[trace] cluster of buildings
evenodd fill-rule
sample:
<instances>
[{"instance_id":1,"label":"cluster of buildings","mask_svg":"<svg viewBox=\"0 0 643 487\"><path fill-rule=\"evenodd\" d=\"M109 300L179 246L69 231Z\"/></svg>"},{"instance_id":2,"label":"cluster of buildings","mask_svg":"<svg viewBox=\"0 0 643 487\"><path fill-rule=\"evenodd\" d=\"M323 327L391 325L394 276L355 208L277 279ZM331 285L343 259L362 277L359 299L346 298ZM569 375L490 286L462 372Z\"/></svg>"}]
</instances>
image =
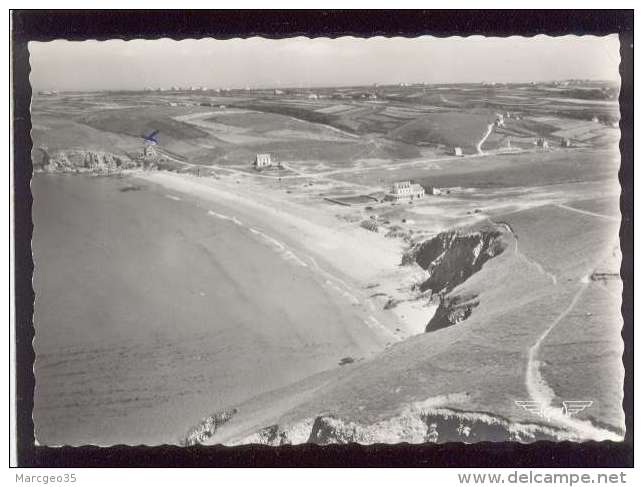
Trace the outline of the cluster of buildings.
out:
<instances>
[{"instance_id":1,"label":"cluster of buildings","mask_svg":"<svg viewBox=\"0 0 643 487\"><path fill-rule=\"evenodd\" d=\"M551 147L547 139L543 137L535 139L534 143L537 147L544 150L547 150ZM560 138L560 148L568 148L572 147L572 141L568 138Z\"/></svg>"},{"instance_id":2,"label":"cluster of buildings","mask_svg":"<svg viewBox=\"0 0 643 487\"><path fill-rule=\"evenodd\" d=\"M505 127L505 121L508 119L520 120L520 115L513 113L506 111L508 112L502 113L496 113L496 118L493 124L497 127Z\"/></svg>"},{"instance_id":3,"label":"cluster of buildings","mask_svg":"<svg viewBox=\"0 0 643 487\"><path fill-rule=\"evenodd\" d=\"M177 86L173 86L169 88L161 87L154 88L150 87L146 87L143 91L150 92L211 92L218 93L225 92L229 92L232 90L229 88L213 88L213 89L203 86L195 86L187 87Z\"/></svg>"}]
</instances>

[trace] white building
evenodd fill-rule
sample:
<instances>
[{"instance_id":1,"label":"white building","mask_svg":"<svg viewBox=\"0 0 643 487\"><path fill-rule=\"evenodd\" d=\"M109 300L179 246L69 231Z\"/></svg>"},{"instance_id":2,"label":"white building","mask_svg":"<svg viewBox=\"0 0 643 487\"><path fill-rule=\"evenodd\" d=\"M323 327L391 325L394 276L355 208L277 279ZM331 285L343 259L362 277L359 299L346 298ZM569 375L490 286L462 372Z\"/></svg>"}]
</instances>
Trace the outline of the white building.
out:
<instances>
[{"instance_id":1,"label":"white building","mask_svg":"<svg viewBox=\"0 0 643 487\"><path fill-rule=\"evenodd\" d=\"M463 156L463 152L461 147L454 147L452 151L452 155L457 156Z\"/></svg>"},{"instance_id":2,"label":"white building","mask_svg":"<svg viewBox=\"0 0 643 487\"><path fill-rule=\"evenodd\" d=\"M256 154L256 157L254 163L255 168L261 168L268 167L272 166L272 162L270 154Z\"/></svg>"},{"instance_id":3,"label":"white building","mask_svg":"<svg viewBox=\"0 0 643 487\"><path fill-rule=\"evenodd\" d=\"M536 146L544 150L548 150L549 149L549 145L548 141L544 138L538 138L536 141Z\"/></svg>"},{"instance_id":4,"label":"white building","mask_svg":"<svg viewBox=\"0 0 643 487\"><path fill-rule=\"evenodd\" d=\"M387 199L397 201L409 199L409 200L421 198L425 196L425 189L419 184L412 183L409 181L401 181L393 184L390 192L387 196Z\"/></svg>"},{"instance_id":5,"label":"white building","mask_svg":"<svg viewBox=\"0 0 643 487\"><path fill-rule=\"evenodd\" d=\"M144 159L153 159L157 157L157 153L155 149L154 148L154 144L145 144L143 155Z\"/></svg>"}]
</instances>

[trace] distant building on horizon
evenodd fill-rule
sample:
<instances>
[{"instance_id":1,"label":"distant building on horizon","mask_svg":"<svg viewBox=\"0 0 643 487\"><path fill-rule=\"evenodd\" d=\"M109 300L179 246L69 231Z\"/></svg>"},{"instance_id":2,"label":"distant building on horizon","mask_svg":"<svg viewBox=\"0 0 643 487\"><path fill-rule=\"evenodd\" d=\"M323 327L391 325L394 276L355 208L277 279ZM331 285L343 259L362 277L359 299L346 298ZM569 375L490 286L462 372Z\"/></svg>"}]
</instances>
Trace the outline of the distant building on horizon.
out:
<instances>
[{"instance_id":1,"label":"distant building on horizon","mask_svg":"<svg viewBox=\"0 0 643 487\"><path fill-rule=\"evenodd\" d=\"M263 154L256 154L255 160L254 163L254 167L258 169L272 166L272 162L270 154L266 153L261 153Z\"/></svg>"}]
</instances>

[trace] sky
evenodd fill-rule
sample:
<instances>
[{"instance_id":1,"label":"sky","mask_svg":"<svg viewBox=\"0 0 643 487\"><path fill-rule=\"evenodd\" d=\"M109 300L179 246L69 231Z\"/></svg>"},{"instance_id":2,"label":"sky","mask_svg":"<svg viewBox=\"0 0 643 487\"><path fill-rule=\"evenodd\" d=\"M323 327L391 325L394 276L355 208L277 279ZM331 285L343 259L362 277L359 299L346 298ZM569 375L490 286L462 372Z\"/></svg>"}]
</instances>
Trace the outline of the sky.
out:
<instances>
[{"instance_id":1,"label":"sky","mask_svg":"<svg viewBox=\"0 0 643 487\"><path fill-rule=\"evenodd\" d=\"M112 89L136 89L178 86L204 86L210 88L310 87L408 83L520 82L575 79L619 80L619 43L617 35L603 37L587 36L486 38L481 36L438 38L425 36L411 39L375 37L367 39L344 37L338 39L301 37L276 40L258 38L222 40L208 39L175 41L170 39L148 40L72 41L30 42L31 83L34 90L85 91Z\"/></svg>"}]
</instances>

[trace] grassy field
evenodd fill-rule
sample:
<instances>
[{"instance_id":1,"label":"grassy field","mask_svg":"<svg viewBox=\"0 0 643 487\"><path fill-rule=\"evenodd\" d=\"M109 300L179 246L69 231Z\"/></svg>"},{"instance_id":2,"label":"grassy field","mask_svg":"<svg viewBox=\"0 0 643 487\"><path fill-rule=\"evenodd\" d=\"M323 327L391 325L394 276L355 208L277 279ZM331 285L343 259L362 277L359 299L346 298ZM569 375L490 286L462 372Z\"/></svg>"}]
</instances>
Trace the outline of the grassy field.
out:
<instances>
[{"instance_id":1,"label":"grassy field","mask_svg":"<svg viewBox=\"0 0 643 487\"><path fill-rule=\"evenodd\" d=\"M159 130L164 138L180 141L207 137L208 133L188 123L175 121L172 117L178 115L172 108L158 107L149 107L144 109L129 109L102 111L85 116L80 120L85 124L102 131L124 134L135 137L142 137L154 130Z\"/></svg>"},{"instance_id":2,"label":"grassy field","mask_svg":"<svg viewBox=\"0 0 643 487\"><path fill-rule=\"evenodd\" d=\"M579 301L567 316L548 336L542 346L541 359L544 363L543 372L545 379L556 394L556 399L560 404L564 400L590 400L594 402L587 412L587 416L599 423L618 429L625 423L621 403L623 395L623 377L624 371L622 363L623 344L620 333L623 324L620 314L620 301L601 282L591 282Z\"/></svg>"},{"instance_id":3,"label":"grassy field","mask_svg":"<svg viewBox=\"0 0 643 487\"><path fill-rule=\"evenodd\" d=\"M611 197L613 198L598 198L587 200L580 200L569 202L566 205L574 208L599 214L618 218L620 215L619 199Z\"/></svg>"},{"instance_id":4,"label":"grassy field","mask_svg":"<svg viewBox=\"0 0 643 487\"><path fill-rule=\"evenodd\" d=\"M31 135L33 142L32 156L36 166L41 162L44 151L51 155L60 151L71 150L89 150L119 154L135 155L143 150L143 144L141 139L121 134L107 132L67 119L46 115L38 117L38 121L32 128Z\"/></svg>"},{"instance_id":5,"label":"grassy field","mask_svg":"<svg viewBox=\"0 0 643 487\"><path fill-rule=\"evenodd\" d=\"M75 93L34 99L34 115L70 121L106 133L136 139L153 130L160 130L162 148L180 158L201 164L249 164L257 151L275 151L277 157L290 161L313 161L339 167L348 166L362 159L381 159L402 160L418 157L429 147L442 152L458 145L471 154L496 113L512 112L504 127L496 127L485 143L484 150L493 150L511 144L515 147L530 148L535 137L546 136L557 140L565 136L591 147L614 142L603 124L589 121L594 115L604 122L612 120L613 101L572 97L581 95L572 90L556 90L542 86L493 86L455 85L436 87L414 85L370 88L322 89L319 94L328 98L308 99L306 91L275 96L268 92L234 91L222 96L210 92L194 93ZM517 171L504 171L500 183L494 172L476 171L483 184L512 184L512 180L535 176L522 168ZM212 112L205 120L217 125L210 127L184 116ZM566 170L551 167L545 172L564 179ZM130 146L121 149L118 138L105 145L129 152ZM364 93L377 94L377 100L363 99ZM46 142L56 146L55 132ZM38 140L45 137L37 130L33 133ZM236 108L247 111L243 113L229 113ZM67 142L61 133L61 146ZM94 142L87 136L89 146ZM307 150L300 142L312 149Z\"/></svg>"},{"instance_id":6,"label":"grassy field","mask_svg":"<svg viewBox=\"0 0 643 487\"><path fill-rule=\"evenodd\" d=\"M397 180L411 179L438 187L501 188L524 186L528 187L555 184L592 181L616 181L621 158L618 153L611 149L566 151L561 149L554 151L536 151L520 154L489 155L482 158L464 158L450 157L442 155L441 160L417 165L396 167L395 162L381 169L333 175L333 177L345 181L368 185L387 183Z\"/></svg>"},{"instance_id":7,"label":"grassy field","mask_svg":"<svg viewBox=\"0 0 643 487\"><path fill-rule=\"evenodd\" d=\"M487 125L493 121L493 115L470 114L459 112L447 112L428 115L405 124L389 133L390 137L412 144L421 145L429 144L434 145L442 145L448 147L460 147L467 153L476 153L475 147L487 130Z\"/></svg>"},{"instance_id":8,"label":"grassy field","mask_svg":"<svg viewBox=\"0 0 643 487\"><path fill-rule=\"evenodd\" d=\"M306 122L302 120L284 115L270 113L251 111L243 111L245 112L231 113L213 114L208 120L235 127L241 127L246 131L257 133L262 133L287 130L307 132L312 136L314 134L333 134L337 135L323 126Z\"/></svg>"},{"instance_id":9,"label":"grassy field","mask_svg":"<svg viewBox=\"0 0 643 487\"><path fill-rule=\"evenodd\" d=\"M578 281L591 272L613 247L618 240L619 222L603 220L593 216L581 214L556 206L544 206L534 209L500 216L502 220L510 224L514 231L518 235L521 252L541 265L544 269L557 275L561 281L566 280Z\"/></svg>"}]
</instances>

